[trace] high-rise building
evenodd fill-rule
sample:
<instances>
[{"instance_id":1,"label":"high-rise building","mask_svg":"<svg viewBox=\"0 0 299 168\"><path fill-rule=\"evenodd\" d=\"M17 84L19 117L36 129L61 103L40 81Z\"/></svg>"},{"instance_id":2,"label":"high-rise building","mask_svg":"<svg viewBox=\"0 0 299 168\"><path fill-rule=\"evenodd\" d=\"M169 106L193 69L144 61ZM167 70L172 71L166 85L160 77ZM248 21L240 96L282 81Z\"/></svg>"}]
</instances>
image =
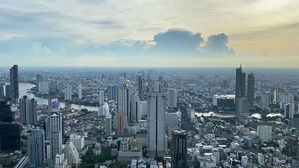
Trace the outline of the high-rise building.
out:
<instances>
[{"instance_id":1,"label":"high-rise building","mask_svg":"<svg viewBox=\"0 0 299 168\"><path fill-rule=\"evenodd\" d=\"M67 84L66 88L65 89L65 100L72 100L72 88L70 84Z\"/></svg>"},{"instance_id":2,"label":"high-rise building","mask_svg":"<svg viewBox=\"0 0 299 168\"><path fill-rule=\"evenodd\" d=\"M5 97L5 93L4 86L3 84L0 84L0 98L4 98Z\"/></svg>"},{"instance_id":3,"label":"high-rise building","mask_svg":"<svg viewBox=\"0 0 299 168\"><path fill-rule=\"evenodd\" d=\"M242 68L240 65L240 67L236 69L236 80L235 95L236 100L238 100L238 98L243 97L245 97L245 85L246 77L246 73L244 73L242 72Z\"/></svg>"},{"instance_id":4,"label":"high-rise building","mask_svg":"<svg viewBox=\"0 0 299 168\"><path fill-rule=\"evenodd\" d=\"M0 122L12 122L13 120L13 115L11 111L10 105L6 103L8 102L1 100L0 101Z\"/></svg>"},{"instance_id":5,"label":"high-rise building","mask_svg":"<svg viewBox=\"0 0 299 168\"><path fill-rule=\"evenodd\" d=\"M56 154L58 154L62 153L62 117L60 112L58 111L54 111L52 112L51 112L49 121L50 131L50 143L51 147L50 151L51 155L51 158L52 164L55 160Z\"/></svg>"},{"instance_id":6,"label":"high-rise building","mask_svg":"<svg viewBox=\"0 0 299 168\"><path fill-rule=\"evenodd\" d=\"M122 113L118 113L116 116L116 128L117 128L116 132L118 135L122 135L125 134L125 130L127 126L127 118L126 114Z\"/></svg>"},{"instance_id":7,"label":"high-rise building","mask_svg":"<svg viewBox=\"0 0 299 168\"><path fill-rule=\"evenodd\" d=\"M46 162L45 143L45 135L43 130L39 129L33 129L28 137L28 151L27 149L29 160L29 168L44 167Z\"/></svg>"},{"instance_id":8,"label":"high-rise building","mask_svg":"<svg viewBox=\"0 0 299 168\"><path fill-rule=\"evenodd\" d=\"M72 167L73 168L77 168L79 164L80 160L78 151L77 150L72 141L71 141L67 143L64 150L66 161L67 159L68 166Z\"/></svg>"},{"instance_id":9,"label":"high-rise building","mask_svg":"<svg viewBox=\"0 0 299 168\"><path fill-rule=\"evenodd\" d=\"M80 82L78 85L78 99L82 99L82 84Z\"/></svg>"},{"instance_id":10,"label":"high-rise building","mask_svg":"<svg viewBox=\"0 0 299 168\"><path fill-rule=\"evenodd\" d=\"M80 151L84 148L85 142L84 136L79 135L75 134L71 134L70 137L70 141L73 142L74 145L78 151Z\"/></svg>"},{"instance_id":11,"label":"high-rise building","mask_svg":"<svg viewBox=\"0 0 299 168\"><path fill-rule=\"evenodd\" d=\"M25 125L29 124L36 125L37 123L37 102L34 98L30 99L25 95L20 100L20 122Z\"/></svg>"},{"instance_id":12,"label":"high-rise building","mask_svg":"<svg viewBox=\"0 0 299 168\"><path fill-rule=\"evenodd\" d=\"M167 145L166 140L166 131L165 114L166 100L165 93L158 92L154 92L149 95L148 100L148 130L148 142L149 156L153 158L160 157L164 155L166 148Z\"/></svg>"},{"instance_id":13,"label":"high-rise building","mask_svg":"<svg viewBox=\"0 0 299 168\"><path fill-rule=\"evenodd\" d=\"M173 133L172 141L171 154L171 162L172 168L187 168L187 135L185 131L184 130L178 131L180 130L175 130Z\"/></svg>"},{"instance_id":14,"label":"high-rise building","mask_svg":"<svg viewBox=\"0 0 299 168\"><path fill-rule=\"evenodd\" d=\"M247 86L247 98L249 105L250 108L253 108L254 106L254 96L255 84L255 80L254 73L250 73L249 75L248 73Z\"/></svg>"},{"instance_id":15,"label":"high-rise building","mask_svg":"<svg viewBox=\"0 0 299 168\"><path fill-rule=\"evenodd\" d=\"M18 65L14 65L10 70L10 95L12 103L18 103L19 95L19 87L18 70Z\"/></svg>"},{"instance_id":16,"label":"high-rise building","mask_svg":"<svg viewBox=\"0 0 299 168\"><path fill-rule=\"evenodd\" d=\"M144 99L145 84L145 83L142 73L138 73L138 93L139 99L143 101Z\"/></svg>"},{"instance_id":17,"label":"high-rise building","mask_svg":"<svg viewBox=\"0 0 299 168\"><path fill-rule=\"evenodd\" d=\"M134 90L133 89L130 85L130 81L126 80L126 81L125 85L119 87L118 90L118 98L117 103L118 113L121 113L126 114L128 122L131 118L131 107L130 102L131 104L132 95L134 94Z\"/></svg>"},{"instance_id":18,"label":"high-rise building","mask_svg":"<svg viewBox=\"0 0 299 168\"><path fill-rule=\"evenodd\" d=\"M11 152L17 150L19 150L21 146L21 138L20 134L21 132L21 128L19 124L9 123L1 123L0 121L0 149L1 153L3 151Z\"/></svg>"},{"instance_id":19,"label":"high-rise building","mask_svg":"<svg viewBox=\"0 0 299 168\"><path fill-rule=\"evenodd\" d=\"M105 99L104 94L104 90L100 90L99 93L99 104L100 106L104 104L105 100L104 97Z\"/></svg>"},{"instance_id":20,"label":"high-rise building","mask_svg":"<svg viewBox=\"0 0 299 168\"><path fill-rule=\"evenodd\" d=\"M110 115L108 116L106 116L105 119L105 134L106 136L110 136L111 135L112 127L112 119Z\"/></svg>"},{"instance_id":21,"label":"high-rise building","mask_svg":"<svg viewBox=\"0 0 299 168\"><path fill-rule=\"evenodd\" d=\"M266 125L258 125L257 130L257 134L261 141L262 142L268 142L272 141L272 126Z\"/></svg>"},{"instance_id":22,"label":"high-rise building","mask_svg":"<svg viewBox=\"0 0 299 168\"><path fill-rule=\"evenodd\" d=\"M108 86L107 93L108 91L108 100L113 100L117 101L118 93L118 87L116 86Z\"/></svg>"},{"instance_id":23,"label":"high-rise building","mask_svg":"<svg viewBox=\"0 0 299 168\"><path fill-rule=\"evenodd\" d=\"M131 113L130 118L131 116L130 121L131 122L138 122L138 116L139 118L138 113L138 105L139 99L137 95L132 95L131 104L130 102L131 108Z\"/></svg>"},{"instance_id":24,"label":"high-rise building","mask_svg":"<svg viewBox=\"0 0 299 168\"><path fill-rule=\"evenodd\" d=\"M167 104L169 108L177 108L177 93L176 89L169 89L167 93L167 102L168 102Z\"/></svg>"},{"instance_id":25,"label":"high-rise building","mask_svg":"<svg viewBox=\"0 0 299 168\"><path fill-rule=\"evenodd\" d=\"M270 92L263 92L261 96L261 106L264 108L268 108L271 103L271 96Z\"/></svg>"},{"instance_id":26,"label":"high-rise building","mask_svg":"<svg viewBox=\"0 0 299 168\"><path fill-rule=\"evenodd\" d=\"M11 97L10 94L10 85L5 85L5 96L6 98L10 98Z\"/></svg>"},{"instance_id":27,"label":"high-rise building","mask_svg":"<svg viewBox=\"0 0 299 168\"><path fill-rule=\"evenodd\" d=\"M249 104L247 99L245 98L239 98L239 100L237 102L237 107L236 111L237 109L237 114L245 114L247 113L248 115L249 111Z\"/></svg>"},{"instance_id":28,"label":"high-rise building","mask_svg":"<svg viewBox=\"0 0 299 168\"><path fill-rule=\"evenodd\" d=\"M42 81L44 82L39 82L38 85L38 92L41 94L48 94L49 92L49 82L47 81Z\"/></svg>"}]
</instances>

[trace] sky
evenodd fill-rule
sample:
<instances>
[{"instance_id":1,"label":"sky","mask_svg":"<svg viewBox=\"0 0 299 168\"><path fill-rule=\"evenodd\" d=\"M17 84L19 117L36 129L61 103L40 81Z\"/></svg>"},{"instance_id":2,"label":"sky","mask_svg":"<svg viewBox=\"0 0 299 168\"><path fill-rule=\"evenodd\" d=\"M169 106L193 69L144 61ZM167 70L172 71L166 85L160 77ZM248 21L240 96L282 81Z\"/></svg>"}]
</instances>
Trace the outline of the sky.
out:
<instances>
[{"instance_id":1,"label":"sky","mask_svg":"<svg viewBox=\"0 0 299 168\"><path fill-rule=\"evenodd\" d=\"M235 67L241 64L248 67L299 67L299 0L293 0L163 0L54 0L1 0L0 7L0 66L9 66L13 64L19 64L19 66L62 66L137 67Z\"/></svg>"}]
</instances>

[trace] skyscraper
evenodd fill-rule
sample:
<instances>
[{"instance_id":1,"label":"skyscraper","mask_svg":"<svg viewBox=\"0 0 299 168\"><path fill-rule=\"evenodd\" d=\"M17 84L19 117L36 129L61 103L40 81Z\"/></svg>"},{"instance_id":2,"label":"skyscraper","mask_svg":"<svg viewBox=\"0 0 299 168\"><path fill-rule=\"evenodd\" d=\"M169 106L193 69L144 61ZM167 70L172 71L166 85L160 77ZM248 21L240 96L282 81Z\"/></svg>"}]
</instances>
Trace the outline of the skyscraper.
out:
<instances>
[{"instance_id":1,"label":"skyscraper","mask_svg":"<svg viewBox=\"0 0 299 168\"><path fill-rule=\"evenodd\" d=\"M17 150L19 150L21 146L21 138L20 134L21 132L21 128L19 124L11 123L1 123L0 121L0 152L5 151L9 151L9 152Z\"/></svg>"},{"instance_id":2,"label":"skyscraper","mask_svg":"<svg viewBox=\"0 0 299 168\"><path fill-rule=\"evenodd\" d=\"M254 94L255 84L255 80L254 73L250 73L249 75L248 73L247 86L247 98L249 105L250 108L253 108L254 106Z\"/></svg>"},{"instance_id":3,"label":"skyscraper","mask_svg":"<svg viewBox=\"0 0 299 168\"><path fill-rule=\"evenodd\" d=\"M13 115L11 111L10 106L6 101L0 100L0 122L12 122L13 120Z\"/></svg>"},{"instance_id":4,"label":"skyscraper","mask_svg":"<svg viewBox=\"0 0 299 168\"><path fill-rule=\"evenodd\" d=\"M34 98L30 99L25 95L20 100L20 122L25 125L29 124L36 125L37 123L37 102Z\"/></svg>"},{"instance_id":5,"label":"skyscraper","mask_svg":"<svg viewBox=\"0 0 299 168\"><path fill-rule=\"evenodd\" d=\"M0 84L0 98L4 98L5 94L4 88L4 84Z\"/></svg>"},{"instance_id":6,"label":"skyscraper","mask_svg":"<svg viewBox=\"0 0 299 168\"><path fill-rule=\"evenodd\" d=\"M244 73L242 72L242 68L240 65L240 67L236 69L236 80L235 95L236 100L241 97L245 97L245 85L246 77L246 73Z\"/></svg>"},{"instance_id":7,"label":"skyscraper","mask_svg":"<svg viewBox=\"0 0 299 168\"><path fill-rule=\"evenodd\" d=\"M113 100L117 101L118 93L118 87L116 86L108 86L108 90L107 88L108 94L108 100Z\"/></svg>"},{"instance_id":8,"label":"skyscraper","mask_svg":"<svg viewBox=\"0 0 299 168\"><path fill-rule=\"evenodd\" d=\"M145 86L144 85L145 83L142 73L138 73L138 93L139 99L143 101L144 99L144 94Z\"/></svg>"},{"instance_id":9,"label":"skyscraper","mask_svg":"<svg viewBox=\"0 0 299 168\"><path fill-rule=\"evenodd\" d=\"M99 93L99 103L100 107L102 104L103 106L105 101L104 97L105 99L104 94L104 90L100 90Z\"/></svg>"},{"instance_id":10,"label":"skyscraper","mask_svg":"<svg viewBox=\"0 0 299 168\"><path fill-rule=\"evenodd\" d=\"M130 82L127 80L125 84L125 85L119 87L118 90L118 99L117 101L118 113L122 113L126 114L128 122L131 118L131 104L130 106L132 96L134 92L133 93L133 88L130 86Z\"/></svg>"},{"instance_id":11,"label":"skyscraper","mask_svg":"<svg viewBox=\"0 0 299 168\"><path fill-rule=\"evenodd\" d=\"M178 131L180 130L175 130L173 133L172 143L171 152L171 158L172 164L171 162L172 168L187 168L187 136L185 131L184 130Z\"/></svg>"},{"instance_id":12,"label":"skyscraper","mask_svg":"<svg viewBox=\"0 0 299 168\"><path fill-rule=\"evenodd\" d=\"M51 155L51 159L52 163L55 162L55 158L56 154L58 154L62 153L62 117L60 112L58 111L53 111L50 115L50 124L49 122L50 128L50 143L51 147L50 151Z\"/></svg>"},{"instance_id":13,"label":"skyscraper","mask_svg":"<svg viewBox=\"0 0 299 168\"><path fill-rule=\"evenodd\" d=\"M19 88L18 71L18 65L14 65L10 70L10 95L12 103L17 103L19 98Z\"/></svg>"},{"instance_id":14,"label":"skyscraper","mask_svg":"<svg viewBox=\"0 0 299 168\"><path fill-rule=\"evenodd\" d=\"M66 88L65 89L65 100L72 100L72 88L70 84L67 84Z\"/></svg>"},{"instance_id":15,"label":"skyscraper","mask_svg":"<svg viewBox=\"0 0 299 168\"><path fill-rule=\"evenodd\" d=\"M78 99L82 99L82 84L80 82L78 85Z\"/></svg>"},{"instance_id":16,"label":"skyscraper","mask_svg":"<svg viewBox=\"0 0 299 168\"><path fill-rule=\"evenodd\" d=\"M165 118L165 114L166 98L164 93L158 92L154 92L149 95L148 100L148 129L148 142L149 156L153 158L160 157L164 155L166 148L167 143L166 142L166 134L165 130L166 130Z\"/></svg>"},{"instance_id":17,"label":"skyscraper","mask_svg":"<svg viewBox=\"0 0 299 168\"><path fill-rule=\"evenodd\" d=\"M39 129L33 129L28 137L28 151L29 163L29 168L44 167L46 162L45 161L46 158L45 153L45 135L43 130Z\"/></svg>"},{"instance_id":18,"label":"skyscraper","mask_svg":"<svg viewBox=\"0 0 299 168\"><path fill-rule=\"evenodd\" d=\"M174 89L169 89L167 93L167 102L168 102L167 104L169 108L177 108L177 91Z\"/></svg>"}]
</instances>

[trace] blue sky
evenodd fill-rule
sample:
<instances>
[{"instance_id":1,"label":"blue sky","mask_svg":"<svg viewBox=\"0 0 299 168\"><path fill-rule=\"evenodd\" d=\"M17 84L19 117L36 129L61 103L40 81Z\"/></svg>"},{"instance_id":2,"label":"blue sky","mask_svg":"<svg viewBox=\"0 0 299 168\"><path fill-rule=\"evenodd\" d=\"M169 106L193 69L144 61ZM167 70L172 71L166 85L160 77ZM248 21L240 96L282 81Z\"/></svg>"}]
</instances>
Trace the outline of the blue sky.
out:
<instances>
[{"instance_id":1,"label":"blue sky","mask_svg":"<svg viewBox=\"0 0 299 168\"><path fill-rule=\"evenodd\" d=\"M161 66L199 67L204 66L235 66L241 63L246 66L261 66L294 67L299 66L299 45L299 2L294 0L286 1L255 0L251 1L243 0L229 0L225 3L215 0L188 0L184 1L176 0L169 1L163 0L122 1L112 0L38 0L2 0L0 4L0 55L1 61L0 66L6 66L12 64L19 64L25 66L146 66L150 67Z\"/></svg>"}]
</instances>

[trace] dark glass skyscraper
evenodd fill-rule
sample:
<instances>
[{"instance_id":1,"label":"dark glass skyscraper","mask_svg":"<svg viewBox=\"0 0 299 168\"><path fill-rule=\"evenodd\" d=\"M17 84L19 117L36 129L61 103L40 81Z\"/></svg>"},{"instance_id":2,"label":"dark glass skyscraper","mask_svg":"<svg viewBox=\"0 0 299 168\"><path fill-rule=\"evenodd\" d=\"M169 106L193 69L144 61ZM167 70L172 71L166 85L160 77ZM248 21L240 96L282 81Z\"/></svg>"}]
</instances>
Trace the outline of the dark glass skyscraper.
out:
<instances>
[{"instance_id":1,"label":"dark glass skyscraper","mask_svg":"<svg viewBox=\"0 0 299 168\"><path fill-rule=\"evenodd\" d=\"M12 122L13 118L12 111L11 113L10 105L8 105L6 101L4 101L0 100L0 122Z\"/></svg>"},{"instance_id":2,"label":"dark glass skyscraper","mask_svg":"<svg viewBox=\"0 0 299 168\"><path fill-rule=\"evenodd\" d=\"M18 150L20 149L21 141L20 133L21 129L19 125L20 124L6 123L0 123L0 149L1 153L3 151L11 152L12 151Z\"/></svg>"},{"instance_id":3,"label":"dark glass skyscraper","mask_svg":"<svg viewBox=\"0 0 299 168\"><path fill-rule=\"evenodd\" d=\"M240 67L236 69L236 81L235 96L236 100L241 97L245 97L245 85L246 77L246 73L244 73L242 72L242 68L240 65Z\"/></svg>"},{"instance_id":4,"label":"dark glass skyscraper","mask_svg":"<svg viewBox=\"0 0 299 168\"><path fill-rule=\"evenodd\" d=\"M140 100L143 101L144 99L144 89L145 91L144 85L144 81L142 73L138 73L138 95Z\"/></svg>"},{"instance_id":5,"label":"dark glass skyscraper","mask_svg":"<svg viewBox=\"0 0 299 168\"><path fill-rule=\"evenodd\" d=\"M29 163L29 168L44 167L45 163L45 158L46 160L45 153L45 135L43 130L39 129L33 129L28 137L28 151Z\"/></svg>"},{"instance_id":6,"label":"dark glass skyscraper","mask_svg":"<svg viewBox=\"0 0 299 168\"><path fill-rule=\"evenodd\" d=\"M19 94L19 88L18 71L18 65L14 65L10 70L10 95L12 103L16 103L18 102Z\"/></svg>"},{"instance_id":7,"label":"dark glass skyscraper","mask_svg":"<svg viewBox=\"0 0 299 168\"><path fill-rule=\"evenodd\" d=\"M249 105L249 106L251 109L254 105L254 94L255 84L255 80L254 73L250 73L249 75L248 73L247 86L247 98Z\"/></svg>"},{"instance_id":8,"label":"dark glass skyscraper","mask_svg":"<svg viewBox=\"0 0 299 168\"><path fill-rule=\"evenodd\" d=\"M187 136L185 131L183 130L179 131L177 130L173 132L173 137L172 141L171 154L172 168L187 168Z\"/></svg>"}]
</instances>

